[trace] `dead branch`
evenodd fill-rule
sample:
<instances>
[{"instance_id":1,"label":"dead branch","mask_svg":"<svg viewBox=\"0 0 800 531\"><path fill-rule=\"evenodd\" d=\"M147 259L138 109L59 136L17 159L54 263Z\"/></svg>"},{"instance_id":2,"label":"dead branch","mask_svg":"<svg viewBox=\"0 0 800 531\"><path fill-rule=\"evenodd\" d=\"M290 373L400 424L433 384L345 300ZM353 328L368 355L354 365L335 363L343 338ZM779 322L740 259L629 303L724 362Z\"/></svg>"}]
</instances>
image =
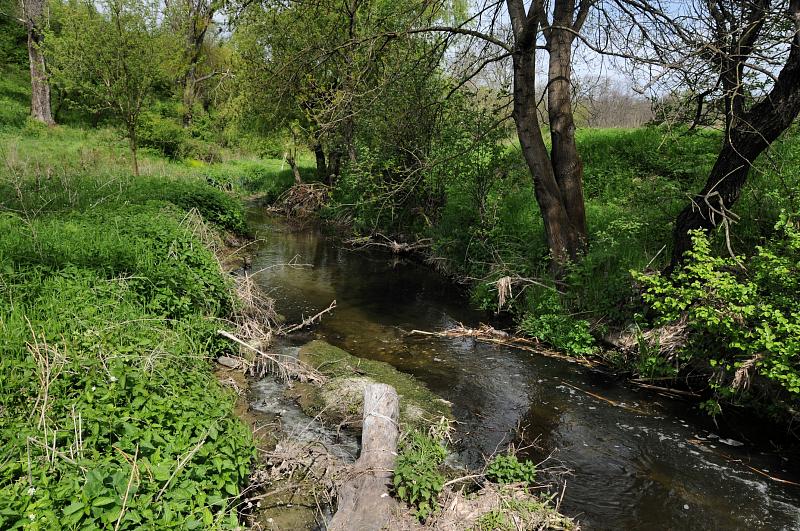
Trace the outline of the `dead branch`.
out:
<instances>
[{"instance_id":1,"label":"dead branch","mask_svg":"<svg viewBox=\"0 0 800 531\"><path fill-rule=\"evenodd\" d=\"M287 380L293 377L302 381L310 381L321 385L325 380L325 376L312 367L302 362L293 356L280 354L268 354L240 339L234 335L224 330L218 330L218 334L258 354L261 358L278 367L280 373ZM254 366L258 366L258 360L250 366L252 372Z\"/></svg>"},{"instance_id":2,"label":"dead branch","mask_svg":"<svg viewBox=\"0 0 800 531\"><path fill-rule=\"evenodd\" d=\"M311 325L320 320L323 315L331 311L336 308L336 302L335 300L331 302L328 308L327 308L308 318L303 319L301 323L292 326L288 328L282 329L280 331L281 334L288 334L296 331Z\"/></svg>"}]
</instances>

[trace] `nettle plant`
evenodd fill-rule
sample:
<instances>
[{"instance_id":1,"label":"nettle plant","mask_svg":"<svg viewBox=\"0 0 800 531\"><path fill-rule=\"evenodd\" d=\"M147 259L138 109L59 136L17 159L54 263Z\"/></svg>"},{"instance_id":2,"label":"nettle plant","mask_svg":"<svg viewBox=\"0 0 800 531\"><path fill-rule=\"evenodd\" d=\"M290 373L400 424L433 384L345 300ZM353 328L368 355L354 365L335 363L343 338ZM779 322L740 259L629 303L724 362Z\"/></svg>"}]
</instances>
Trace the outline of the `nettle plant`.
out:
<instances>
[{"instance_id":1,"label":"nettle plant","mask_svg":"<svg viewBox=\"0 0 800 531\"><path fill-rule=\"evenodd\" d=\"M705 405L711 414L720 412L719 399L745 395L754 374L771 382L792 399L800 399L800 229L797 216L782 214L769 243L756 248L756 253L745 264L736 259L713 256L708 237L698 231L693 234L694 247L688 254L684 265L669 278L634 273L634 277L645 286L644 299L659 316L657 324L671 323L686 315L690 333L689 340L682 351L681 363L706 363L713 373L710 385L716 397Z\"/></svg>"},{"instance_id":2,"label":"nettle plant","mask_svg":"<svg viewBox=\"0 0 800 531\"><path fill-rule=\"evenodd\" d=\"M536 476L536 467L533 462L526 460L520 461L514 454L499 454L493 458L487 467L486 472L486 478L495 483L502 485L516 483L532 484L535 480Z\"/></svg>"},{"instance_id":3,"label":"nettle plant","mask_svg":"<svg viewBox=\"0 0 800 531\"><path fill-rule=\"evenodd\" d=\"M437 499L444 486L444 477L439 468L447 456L447 451L444 445L436 439L418 431L414 431L401 441L399 454L394 472L394 487L396 496L414 508L414 513L420 520L424 520L438 509Z\"/></svg>"}]
</instances>

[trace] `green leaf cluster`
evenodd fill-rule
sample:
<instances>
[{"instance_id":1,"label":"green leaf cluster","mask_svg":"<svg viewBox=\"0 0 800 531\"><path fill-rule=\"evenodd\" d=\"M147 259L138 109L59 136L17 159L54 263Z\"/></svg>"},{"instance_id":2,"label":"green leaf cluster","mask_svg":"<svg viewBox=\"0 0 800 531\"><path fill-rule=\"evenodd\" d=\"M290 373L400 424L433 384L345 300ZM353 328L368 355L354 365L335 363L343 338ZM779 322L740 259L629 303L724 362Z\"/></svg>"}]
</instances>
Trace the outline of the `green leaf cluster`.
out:
<instances>
[{"instance_id":1,"label":"green leaf cluster","mask_svg":"<svg viewBox=\"0 0 800 531\"><path fill-rule=\"evenodd\" d=\"M254 452L251 432L232 415L234 396L218 385L208 361L231 348L218 339L216 320L232 310L229 285L211 253L183 223L185 213L170 203L144 200L142 189L130 189L125 201L96 204L91 210L41 211L31 218L7 213L0 215L0 413L0 529L88 529L92 528L151 529L235 528L239 525L234 501L247 477Z\"/></svg>"},{"instance_id":2,"label":"green leaf cluster","mask_svg":"<svg viewBox=\"0 0 800 531\"><path fill-rule=\"evenodd\" d=\"M774 237L765 245L757 247L755 254L745 261L713 255L708 237L699 231L693 234L694 247L688 254L685 264L669 278L660 275L650 276L634 272L634 276L644 287L644 299L659 316L658 323L671 323L685 316L691 333L689 341L681 352L682 364L703 364L716 375L711 384L719 397L731 397L737 393L747 396L745 383L751 380L752 372L774 384L794 399L800 398L800 266L800 230L797 216L784 214L776 225Z\"/></svg>"},{"instance_id":3,"label":"green leaf cluster","mask_svg":"<svg viewBox=\"0 0 800 531\"><path fill-rule=\"evenodd\" d=\"M442 443L419 431L415 430L407 434L400 444L400 450L396 463L393 481L396 496L403 501L413 507L414 513L420 520L424 520L438 509L438 496L444 485L444 477L439 468L447 456L447 451Z\"/></svg>"},{"instance_id":4,"label":"green leaf cluster","mask_svg":"<svg viewBox=\"0 0 800 531\"><path fill-rule=\"evenodd\" d=\"M486 472L486 478L493 482L500 484L523 483L527 485L531 484L535 481L536 475L536 468L534 463L528 460L520 461L516 455L508 454L499 454L492 459L487 467Z\"/></svg>"}]
</instances>

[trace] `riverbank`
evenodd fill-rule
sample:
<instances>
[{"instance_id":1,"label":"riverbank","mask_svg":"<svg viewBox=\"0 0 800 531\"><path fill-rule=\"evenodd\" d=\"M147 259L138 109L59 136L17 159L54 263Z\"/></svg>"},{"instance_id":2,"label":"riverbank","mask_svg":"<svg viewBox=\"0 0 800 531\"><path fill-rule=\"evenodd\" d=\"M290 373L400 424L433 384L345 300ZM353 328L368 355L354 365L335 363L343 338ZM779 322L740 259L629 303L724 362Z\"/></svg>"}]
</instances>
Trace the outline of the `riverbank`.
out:
<instances>
[{"instance_id":1,"label":"riverbank","mask_svg":"<svg viewBox=\"0 0 800 531\"><path fill-rule=\"evenodd\" d=\"M34 529L93 526L123 529L147 527L192 529L201 527L238 528L239 518L236 500L247 479L254 454L252 435L233 413L233 394L212 376L212 360L232 348L216 332L239 305L211 247L216 244L219 232L245 230L240 203L202 180L171 174L168 163L156 160L136 179L127 174L113 152L87 142L53 153L47 141L81 134L67 129L42 132L42 138L21 137L18 144L4 136L0 225L2 354L0 358L3 462L0 474L0 528L19 526Z\"/></svg>"},{"instance_id":2,"label":"riverbank","mask_svg":"<svg viewBox=\"0 0 800 531\"><path fill-rule=\"evenodd\" d=\"M240 200L225 190L247 182L248 170L235 160L211 167L173 163L152 155L143 157L141 178L130 176L123 147L106 134L62 127L2 132L0 246L2 346L0 404L3 465L0 471L0 526L48 530L65 526L103 526L116 528L240 528L243 517L255 527L283 522L283 528L313 527L322 518L319 507L335 507L336 470L347 470L347 459L309 450L295 435L270 422L250 404L252 379L242 373L249 366L257 378L273 372L290 376L291 367L278 368L250 351L268 348L277 316L269 300L261 295L247 273L248 260L232 248L244 245L248 229ZM449 416L445 402L387 364L372 364L370 375L380 381L388 380L403 393L404 417L417 429L428 429L438 415ZM357 412L359 385L368 378L357 360L346 367L305 354L301 358L313 367L328 365L337 387L314 391L308 412L326 396L352 389L352 402L341 401L340 416ZM288 468L303 465L325 502L303 511L285 477ZM294 382L281 400L294 401L303 382ZM222 328L243 341L241 345L219 334ZM277 482L288 488L278 494L269 491ZM270 503L278 512L261 510ZM346 429L357 435L357 424Z\"/></svg>"}]
</instances>

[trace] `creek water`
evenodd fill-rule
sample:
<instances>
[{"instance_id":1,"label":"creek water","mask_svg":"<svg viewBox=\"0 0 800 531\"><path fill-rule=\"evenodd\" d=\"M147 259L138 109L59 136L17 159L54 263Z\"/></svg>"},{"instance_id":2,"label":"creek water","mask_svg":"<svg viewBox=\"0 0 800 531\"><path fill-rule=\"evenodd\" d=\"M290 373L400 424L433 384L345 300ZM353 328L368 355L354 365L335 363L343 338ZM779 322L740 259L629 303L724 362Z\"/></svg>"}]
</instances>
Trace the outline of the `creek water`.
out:
<instances>
[{"instance_id":1,"label":"creek water","mask_svg":"<svg viewBox=\"0 0 800 531\"><path fill-rule=\"evenodd\" d=\"M792 463L786 458L765 451L741 437L744 446L724 444L708 419L695 413L694 405L629 388L572 363L506 347L464 339L447 339L406 334L413 329L439 331L460 323L473 328L488 317L473 310L458 289L428 267L381 252L351 251L323 236L317 229L294 230L279 220L252 209L249 222L261 240L256 246L251 267L259 283L276 299L276 307L288 320L298 321L325 308L335 299L338 307L307 335L295 341L321 338L360 357L384 361L424 382L433 391L453 403L457 426L455 438L462 462L472 466L482 465L484 458L512 442L537 444L527 451L533 460L549 454L569 469L561 511L579 520L584 529L683 529L713 530L800 529L800 487L779 483L753 471L791 479Z\"/></svg>"}]
</instances>

